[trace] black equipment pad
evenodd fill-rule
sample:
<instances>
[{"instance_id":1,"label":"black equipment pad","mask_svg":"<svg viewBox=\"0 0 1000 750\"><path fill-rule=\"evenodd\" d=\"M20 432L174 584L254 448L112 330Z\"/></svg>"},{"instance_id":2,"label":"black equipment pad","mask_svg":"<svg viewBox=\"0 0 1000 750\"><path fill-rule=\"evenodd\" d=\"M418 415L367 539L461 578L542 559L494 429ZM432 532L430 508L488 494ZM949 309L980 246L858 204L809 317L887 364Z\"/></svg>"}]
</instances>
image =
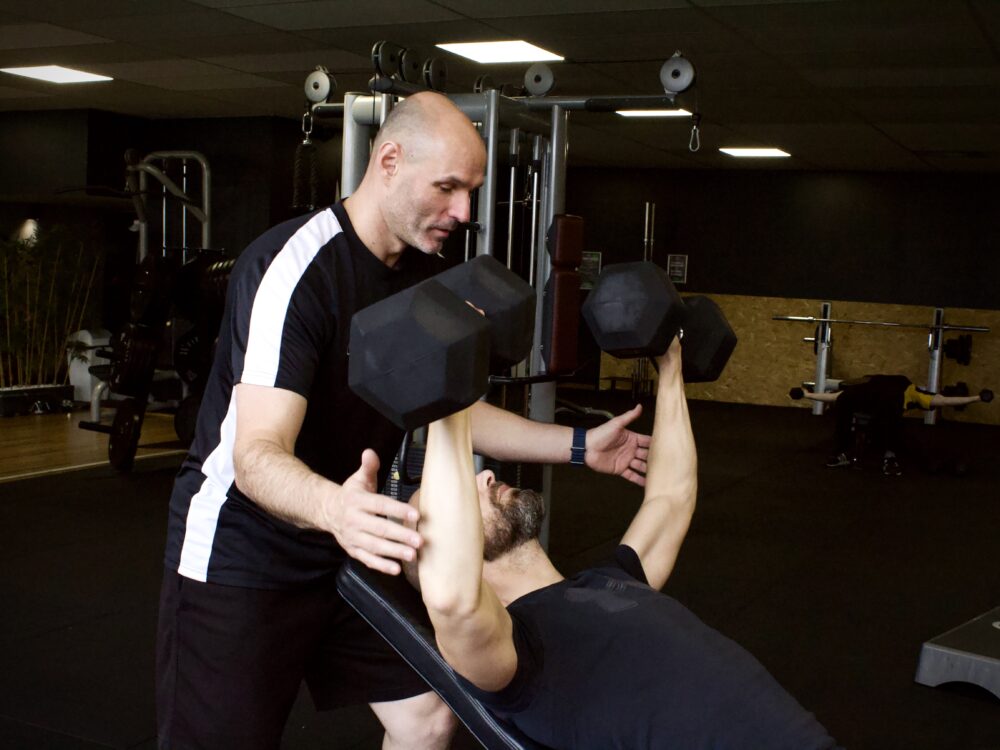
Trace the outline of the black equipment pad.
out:
<instances>
[{"instance_id":1,"label":"black equipment pad","mask_svg":"<svg viewBox=\"0 0 1000 750\"><path fill-rule=\"evenodd\" d=\"M437 649L430 621L418 592L401 576L389 576L370 569L352 560L343 565L337 577L337 587L344 599L376 630L449 706L476 739L488 750L546 750L546 748L528 739L516 729L496 717L476 699L464 690L454 671L445 661Z\"/></svg>"}]
</instances>

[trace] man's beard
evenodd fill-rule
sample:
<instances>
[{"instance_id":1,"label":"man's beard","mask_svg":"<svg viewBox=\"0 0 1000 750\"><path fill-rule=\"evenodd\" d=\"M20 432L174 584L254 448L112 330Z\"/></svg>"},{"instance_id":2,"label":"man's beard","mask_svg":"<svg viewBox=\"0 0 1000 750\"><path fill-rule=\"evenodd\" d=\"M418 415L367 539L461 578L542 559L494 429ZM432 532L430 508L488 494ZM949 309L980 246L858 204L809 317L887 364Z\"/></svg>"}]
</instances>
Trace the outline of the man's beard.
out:
<instances>
[{"instance_id":1,"label":"man's beard","mask_svg":"<svg viewBox=\"0 0 1000 750\"><path fill-rule=\"evenodd\" d=\"M510 498L501 504L499 496L499 489L502 485L498 481L489 488L489 499L496 512L492 520L484 541L484 560L490 562L500 557L528 541L537 538L540 532L545 515L544 499L541 494L529 489L516 489L509 493Z\"/></svg>"}]
</instances>

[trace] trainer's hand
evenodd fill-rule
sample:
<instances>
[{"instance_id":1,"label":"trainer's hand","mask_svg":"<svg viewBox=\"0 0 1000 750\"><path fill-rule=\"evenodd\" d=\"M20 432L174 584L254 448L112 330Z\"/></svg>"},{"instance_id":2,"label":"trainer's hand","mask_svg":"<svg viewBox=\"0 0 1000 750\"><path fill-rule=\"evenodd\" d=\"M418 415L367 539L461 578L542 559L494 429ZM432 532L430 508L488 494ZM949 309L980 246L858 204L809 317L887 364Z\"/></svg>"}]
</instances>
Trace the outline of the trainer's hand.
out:
<instances>
[{"instance_id":1,"label":"trainer's hand","mask_svg":"<svg viewBox=\"0 0 1000 750\"><path fill-rule=\"evenodd\" d=\"M377 493L377 474L379 467L379 459L374 451L367 449L363 452L360 468L343 483L340 490L326 508L324 524L347 553L370 568L392 575L398 575L401 569L398 560L411 561L415 559L417 549L422 545L422 537L412 528L408 528L397 521L415 524L419 517L417 509L407 504Z\"/></svg>"},{"instance_id":2,"label":"trainer's hand","mask_svg":"<svg viewBox=\"0 0 1000 750\"><path fill-rule=\"evenodd\" d=\"M649 436L631 431L626 427L642 414L642 405L637 405L630 410L587 432L585 462L587 466L598 472L617 475L639 486L645 486L645 477L650 440Z\"/></svg>"}]
</instances>

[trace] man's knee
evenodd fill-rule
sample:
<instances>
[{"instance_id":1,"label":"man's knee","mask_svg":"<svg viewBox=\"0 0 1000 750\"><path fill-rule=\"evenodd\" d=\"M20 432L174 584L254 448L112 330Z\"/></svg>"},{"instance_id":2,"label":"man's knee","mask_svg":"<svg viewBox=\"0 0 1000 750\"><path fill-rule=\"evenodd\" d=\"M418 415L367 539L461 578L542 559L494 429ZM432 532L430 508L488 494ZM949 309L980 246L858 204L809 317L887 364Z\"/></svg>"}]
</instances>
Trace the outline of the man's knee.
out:
<instances>
[{"instance_id":1,"label":"man's knee","mask_svg":"<svg viewBox=\"0 0 1000 750\"><path fill-rule=\"evenodd\" d=\"M370 704L385 729L384 750L432 750L447 748L457 726L457 719L448 707L432 691L407 699L390 702Z\"/></svg>"}]
</instances>

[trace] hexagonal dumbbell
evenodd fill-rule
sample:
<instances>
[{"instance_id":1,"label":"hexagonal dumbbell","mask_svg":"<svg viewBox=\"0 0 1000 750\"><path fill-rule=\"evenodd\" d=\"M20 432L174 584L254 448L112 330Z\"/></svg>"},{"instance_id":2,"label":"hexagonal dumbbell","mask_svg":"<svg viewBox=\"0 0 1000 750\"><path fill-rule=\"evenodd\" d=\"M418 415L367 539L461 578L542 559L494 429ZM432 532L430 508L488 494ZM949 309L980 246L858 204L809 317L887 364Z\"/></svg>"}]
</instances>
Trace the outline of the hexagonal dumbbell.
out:
<instances>
[{"instance_id":1,"label":"hexagonal dumbbell","mask_svg":"<svg viewBox=\"0 0 1000 750\"><path fill-rule=\"evenodd\" d=\"M512 366L523 360L530 352L533 336L536 301L535 291L530 285L494 258L483 254L434 276L433 280L445 286L460 298L468 301L484 312L490 327L490 371L496 372Z\"/></svg>"},{"instance_id":2,"label":"hexagonal dumbbell","mask_svg":"<svg viewBox=\"0 0 1000 750\"><path fill-rule=\"evenodd\" d=\"M471 405L487 391L490 327L486 319L444 286L432 279L400 292L357 312L351 320L348 374L349 387L362 399L402 429L411 430Z\"/></svg>"},{"instance_id":3,"label":"hexagonal dumbbell","mask_svg":"<svg viewBox=\"0 0 1000 750\"><path fill-rule=\"evenodd\" d=\"M619 359L662 355L676 335L683 329L683 375L686 382L708 382L718 379L737 342L736 336L720 308L711 300L705 297L682 299L664 269L649 261L610 265L601 274L583 306L582 312L600 348Z\"/></svg>"},{"instance_id":4,"label":"hexagonal dumbbell","mask_svg":"<svg viewBox=\"0 0 1000 750\"><path fill-rule=\"evenodd\" d=\"M687 383L704 382L713 382L720 377L737 343L737 338L722 310L712 299L701 295L684 297L685 315L682 323L683 335L682 343L683 377Z\"/></svg>"}]
</instances>

